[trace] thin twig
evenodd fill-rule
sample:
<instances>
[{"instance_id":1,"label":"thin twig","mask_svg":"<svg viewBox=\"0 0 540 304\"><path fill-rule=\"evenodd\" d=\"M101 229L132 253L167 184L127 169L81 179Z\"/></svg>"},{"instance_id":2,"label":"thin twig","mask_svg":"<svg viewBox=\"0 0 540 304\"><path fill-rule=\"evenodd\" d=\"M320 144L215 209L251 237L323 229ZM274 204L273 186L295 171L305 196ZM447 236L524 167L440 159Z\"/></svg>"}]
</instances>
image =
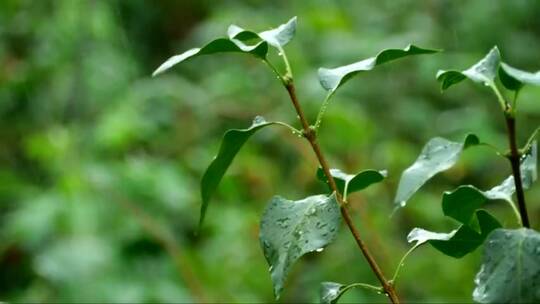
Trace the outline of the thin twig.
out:
<instances>
[{"instance_id":1,"label":"thin twig","mask_svg":"<svg viewBox=\"0 0 540 304\"><path fill-rule=\"evenodd\" d=\"M520 164L520 160L521 156L517 146L516 135L516 123L514 113L508 110L505 114L505 119L507 127L508 134L508 138L510 149L510 153L508 156L512 169L516 191L517 200L522 223L525 228L530 228L530 225L527 212L521 176Z\"/></svg>"},{"instance_id":2,"label":"thin twig","mask_svg":"<svg viewBox=\"0 0 540 304\"><path fill-rule=\"evenodd\" d=\"M318 160L320 165L324 172L331 189L335 192L340 208L342 216L353 236L357 244L380 283L381 283L382 287L392 303L399 303L399 299L392 284L387 280L365 244L362 240L358 231L354 224L333 177L330 173L330 168L323 154L317 141L317 136L315 130L310 127L297 98L293 81L290 79L285 85L290 98L297 113L299 119L302 125L304 136L310 144Z\"/></svg>"}]
</instances>

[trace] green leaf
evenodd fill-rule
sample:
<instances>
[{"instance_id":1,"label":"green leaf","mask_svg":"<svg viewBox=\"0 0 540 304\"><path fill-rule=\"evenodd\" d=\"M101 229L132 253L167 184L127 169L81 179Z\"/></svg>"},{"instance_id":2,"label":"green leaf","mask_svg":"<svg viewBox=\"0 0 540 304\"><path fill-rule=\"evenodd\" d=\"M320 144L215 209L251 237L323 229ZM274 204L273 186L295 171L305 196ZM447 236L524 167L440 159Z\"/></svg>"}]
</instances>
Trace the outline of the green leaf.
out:
<instances>
[{"instance_id":1,"label":"green leaf","mask_svg":"<svg viewBox=\"0 0 540 304\"><path fill-rule=\"evenodd\" d=\"M181 54L173 56L168 59L153 72L152 76L156 76L166 71L175 65L189 59L204 55L208 55L218 53L222 53L233 52L250 54L262 59L266 57L268 47L267 43L263 41L251 46L248 46L238 41L224 38L221 38L214 40L201 48L193 48Z\"/></svg>"},{"instance_id":2,"label":"green leaf","mask_svg":"<svg viewBox=\"0 0 540 304\"><path fill-rule=\"evenodd\" d=\"M340 222L340 209L334 192L331 196L323 195L312 196L294 202L278 196L274 196L266 208L262 217L259 236L264 255L269 265L276 298L279 298L282 291L285 279L293 263L306 253L316 251L320 251L336 237Z\"/></svg>"},{"instance_id":3,"label":"green leaf","mask_svg":"<svg viewBox=\"0 0 540 304\"><path fill-rule=\"evenodd\" d=\"M453 85L458 83L467 78L475 82L487 85L493 85L498 71L500 60L500 53L497 47L495 45L485 57L468 69L462 71L450 70L440 70L437 74L437 79L441 84L441 88L443 91Z\"/></svg>"},{"instance_id":4,"label":"green leaf","mask_svg":"<svg viewBox=\"0 0 540 304\"><path fill-rule=\"evenodd\" d=\"M399 183L397 193L394 201L397 208L405 206L408 199L424 184L435 175L452 167L458 160L463 150L471 146L477 145L480 143L477 135L468 134L463 143L455 142L439 137L433 138L425 145L416 161L408 168L403 172Z\"/></svg>"},{"instance_id":5,"label":"green leaf","mask_svg":"<svg viewBox=\"0 0 540 304\"><path fill-rule=\"evenodd\" d=\"M320 288L320 302L324 304L335 304L344 293L351 289L360 287L366 289L377 292L377 293L382 294L383 292L383 288L363 283L353 283L348 285L344 285L339 283L331 282L322 282Z\"/></svg>"},{"instance_id":6,"label":"green leaf","mask_svg":"<svg viewBox=\"0 0 540 304\"><path fill-rule=\"evenodd\" d=\"M441 252L451 257L460 258L473 251L481 245L492 231L501 227L501 224L485 210L478 210L474 213L476 221L471 225L463 224L457 229L449 233L437 233L418 228L414 228L409 234L407 238L408 242L416 242L415 246L428 243ZM473 226L478 226L478 229L473 228Z\"/></svg>"},{"instance_id":7,"label":"green leaf","mask_svg":"<svg viewBox=\"0 0 540 304\"><path fill-rule=\"evenodd\" d=\"M507 89L515 91L519 91L525 84L540 85L540 71L535 72L537 73L532 73L525 71L520 70L509 65L503 62L502 61L498 71L501 82Z\"/></svg>"},{"instance_id":8,"label":"green leaf","mask_svg":"<svg viewBox=\"0 0 540 304\"><path fill-rule=\"evenodd\" d=\"M262 116L257 116L250 127L246 129L233 129L226 132L224 136L218 153L205 172L201 181L201 190L202 202L200 218L200 226L203 223L209 202L226 171L241 148L248 139L252 135L257 131L267 126L274 124L280 124L277 122L267 122Z\"/></svg>"},{"instance_id":9,"label":"green leaf","mask_svg":"<svg viewBox=\"0 0 540 304\"><path fill-rule=\"evenodd\" d=\"M336 304L339 298L342 294L342 289L346 286L344 285L339 283L331 282L322 282L320 288L320 302L324 304Z\"/></svg>"},{"instance_id":10,"label":"green leaf","mask_svg":"<svg viewBox=\"0 0 540 304\"><path fill-rule=\"evenodd\" d=\"M411 44L403 49L387 49L380 52L376 56L351 64L331 69L325 68L320 68L318 72L320 83L325 90L333 92L337 90L338 88L355 75L362 71L369 71L376 67L385 63L391 61L404 57L414 55L435 53L441 51L439 50L421 48Z\"/></svg>"},{"instance_id":11,"label":"green leaf","mask_svg":"<svg viewBox=\"0 0 540 304\"><path fill-rule=\"evenodd\" d=\"M476 209L484 205L487 201L504 200L513 204L512 197L515 191L515 185L513 176L509 176L500 184L487 191L482 191L471 185L463 185L452 191L444 193L442 204L444 214L462 223L467 224L470 222ZM535 143L528 152L522 159L520 167L522 175L522 181L524 189L529 189L537 178L537 147Z\"/></svg>"},{"instance_id":12,"label":"green leaf","mask_svg":"<svg viewBox=\"0 0 540 304\"><path fill-rule=\"evenodd\" d=\"M330 169L330 173L333 177L335 181L339 191L345 196L350 193L360 191L366 188L371 185L382 181L387 175L386 170L379 171L375 170L365 170L355 175L345 173L338 169ZM328 184L328 181L325 175L323 170L319 167L317 171L317 177L319 180ZM347 188L347 193L345 193L345 188Z\"/></svg>"},{"instance_id":13,"label":"green leaf","mask_svg":"<svg viewBox=\"0 0 540 304\"><path fill-rule=\"evenodd\" d=\"M484 251L483 263L475 279L475 287L472 298L478 303L540 303L540 233L530 229L522 228L513 230L498 229L489 236Z\"/></svg>"},{"instance_id":14,"label":"green leaf","mask_svg":"<svg viewBox=\"0 0 540 304\"><path fill-rule=\"evenodd\" d=\"M245 41L253 39L261 39L265 41L272 46L277 48L281 48L290 42L294 36L296 32L297 21L297 17L295 16L286 23L281 25L274 29L257 33L244 29L236 25L231 25L228 30L228 35L231 40L236 40Z\"/></svg>"}]
</instances>

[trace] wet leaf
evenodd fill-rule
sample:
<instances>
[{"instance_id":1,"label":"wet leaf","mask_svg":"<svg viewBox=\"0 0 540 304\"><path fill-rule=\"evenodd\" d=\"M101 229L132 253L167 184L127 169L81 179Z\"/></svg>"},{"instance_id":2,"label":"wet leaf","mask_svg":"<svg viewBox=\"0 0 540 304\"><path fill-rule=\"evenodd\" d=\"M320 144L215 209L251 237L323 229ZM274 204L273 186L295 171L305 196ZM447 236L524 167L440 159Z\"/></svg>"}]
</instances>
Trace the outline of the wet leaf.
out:
<instances>
[{"instance_id":1,"label":"wet leaf","mask_svg":"<svg viewBox=\"0 0 540 304\"><path fill-rule=\"evenodd\" d=\"M337 301L342 294L341 291L345 286L345 285L333 282L322 282L320 288L320 302L324 304L333 304L337 303Z\"/></svg>"},{"instance_id":2,"label":"wet leaf","mask_svg":"<svg viewBox=\"0 0 540 304\"><path fill-rule=\"evenodd\" d=\"M540 233L530 229L522 228L513 230L498 229L491 234L484 249L484 255L482 265L475 279L475 287L472 298L479 303L540 303Z\"/></svg>"},{"instance_id":3,"label":"wet leaf","mask_svg":"<svg viewBox=\"0 0 540 304\"><path fill-rule=\"evenodd\" d=\"M501 224L485 210L478 210L474 213L476 221L470 224L462 224L459 228L448 233L438 233L429 231L419 228L414 228L409 234L407 238L408 242L416 242L415 246L428 243L441 252L451 257L460 258L473 251L480 246L491 232L496 229L501 227Z\"/></svg>"},{"instance_id":4,"label":"wet leaf","mask_svg":"<svg viewBox=\"0 0 540 304\"><path fill-rule=\"evenodd\" d=\"M498 71L501 82L507 89L515 91L519 91L525 84L540 85L540 71L533 73L525 71L520 70L509 65L503 62L502 61Z\"/></svg>"},{"instance_id":5,"label":"wet leaf","mask_svg":"<svg viewBox=\"0 0 540 304\"><path fill-rule=\"evenodd\" d=\"M497 47L495 45L487 55L471 67L468 69L462 71L452 70L441 70L437 72L437 79L441 84L441 88L443 91L453 85L458 83L467 78L474 82L481 83L485 85L493 85L498 71L500 60L500 53Z\"/></svg>"},{"instance_id":6,"label":"wet leaf","mask_svg":"<svg viewBox=\"0 0 540 304\"><path fill-rule=\"evenodd\" d=\"M218 153L205 172L201 181L201 190L202 202L200 218L200 226L203 223L209 202L212 196L215 192L222 178L238 152L251 135L252 135L259 130L269 125L278 124L277 122L267 122L262 116L257 116L250 127L246 129L233 129L226 132L224 136Z\"/></svg>"},{"instance_id":7,"label":"wet leaf","mask_svg":"<svg viewBox=\"0 0 540 304\"><path fill-rule=\"evenodd\" d=\"M266 208L262 217L260 229L260 242L266 259L269 265L276 298L280 297L286 277L294 263L305 253L316 251L320 251L336 237L341 218L339 205L334 194L329 196L325 195L311 196L301 200L293 201L278 196L274 196Z\"/></svg>"},{"instance_id":8,"label":"wet leaf","mask_svg":"<svg viewBox=\"0 0 540 304\"><path fill-rule=\"evenodd\" d=\"M425 145L416 161L408 168L403 172L399 183L397 193L394 201L397 208L405 206L407 201L419 188L435 175L452 167L458 160L463 150L471 146L478 145L480 141L476 135L468 134L463 143L455 142L439 137L433 138Z\"/></svg>"},{"instance_id":9,"label":"wet leaf","mask_svg":"<svg viewBox=\"0 0 540 304\"><path fill-rule=\"evenodd\" d=\"M381 171L373 170L365 170L355 175L348 174L338 169L330 169L330 173L333 177L335 181L339 191L344 195L346 195L345 188L347 188L347 194L363 190L364 189L371 185L382 181L387 176L387 172L385 170ZM327 179L322 168L318 168L317 173L317 177L320 181L328 183Z\"/></svg>"},{"instance_id":10,"label":"wet leaf","mask_svg":"<svg viewBox=\"0 0 540 304\"><path fill-rule=\"evenodd\" d=\"M166 71L175 65L182 62L199 56L220 53L229 53L233 52L249 54L259 58L265 58L268 50L268 46L266 42L260 42L252 46L248 46L238 41L226 39L227 38L220 38L215 40L214 40L201 48L193 48L181 54L173 56L168 59L153 72L152 76L156 76Z\"/></svg>"},{"instance_id":11,"label":"wet leaf","mask_svg":"<svg viewBox=\"0 0 540 304\"><path fill-rule=\"evenodd\" d=\"M411 44L403 49L386 49L380 52L374 57L368 58L364 60L347 65L331 69L327 68L321 68L318 70L319 80L323 88L328 91L335 91L347 81L360 72L365 71L369 71L382 64L404 57L414 55L435 53L441 51L439 50L421 48Z\"/></svg>"},{"instance_id":12,"label":"wet leaf","mask_svg":"<svg viewBox=\"0 0 540 304\"><path fill-rule=\"evenodd\" d=\"M253 39L261 39L265 41L270 45L279 49L289 43L293 38L296 32L297 19L296 15L286 23L281 25L276 28L270 30L257 33L249 30L246 30L236 25L231 25L228 30L228 35L231 40L235 40L246 41Z\"/></svg>"}]
</instances>

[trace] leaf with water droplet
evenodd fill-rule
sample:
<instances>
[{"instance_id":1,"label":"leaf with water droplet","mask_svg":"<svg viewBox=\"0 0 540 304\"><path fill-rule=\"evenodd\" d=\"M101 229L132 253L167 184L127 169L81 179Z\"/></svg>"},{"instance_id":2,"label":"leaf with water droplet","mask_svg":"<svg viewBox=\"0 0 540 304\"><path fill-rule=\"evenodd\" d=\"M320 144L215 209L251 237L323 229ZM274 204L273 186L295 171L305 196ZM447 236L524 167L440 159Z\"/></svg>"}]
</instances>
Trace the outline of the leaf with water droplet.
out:
<instances>
[{"instance_id":1,"label":"leaf with water droplet","mask_svg":"<svg viewBox=\"0 0 540 304\"><path fill-rule=\"evenodd\" d=\"M450 168L458 161L462 151L471 146L480 144L478 137L473 134L468 134L463 143L450 141L444 138L438 137L431 139L423 148L418 158L412 165L403 172L399 183L397 193L394 201L397 208L404 207L412 195L424 184L435 175Z\"/></svg>"},{"instance_id":2,"label":"leaf with water droplet","mask_svg":"<svg viewBox=\"0 0 540 304\"><path fill-rule=\"evenodd\" d=\"M200 226L203 223L207 208L211 198L215 192L220 182L226 171L231 164L234 158L246 141L257 131L265 127L276 124L281 124L278 122L267 122L262 116L257 116L250 127L246 129L232 129L227 131L223 137L221 145L218 153L205 172L201 181L201 190L202 202L200 218Z\"/></svg>"},{"instance_id":3,"label":"leaf with water droplet","mask_svg":"<svg viewBox=\"0 0 540 304\"><path fill-rule=\"evenodd\" d=\"M409 234L407 239L410 243L415 242L415 247L423 244L428 243L441 252L451 257L460 258L473 251L480 246L491 232L496 229L501 227L501 224L485 210L477 210L475 213L475 221L468 224L462 224L459 228L448 233L438 233L429 231L419 228L414 228ZM479 231L474 228L474 225L478 227Z\"/></svg>"},{"instance_id":4,"label":"leaf with water droplet","mask_svg":"<svg viewBox=\"0 0 540 304\"><path fill-rule=\"evenodd\" d=\"M444 214L464 224L469 224L473 218L474 212L479 208L483 206L490 201L504 200L513 205L512 196L515 191L515 185L513 176L509 176L500 184L487 191L482 191L471 185L463 185L452 191L445 192L443 196L442 206ZM521 161L522 183L525 189L529 189L532 184L537 178L536 169L537 156L536 145L533 145Z\"/></svg>"},{"instance_id":5,"label":"leaf with water droplet","mask_svg":"<svg viewBox=\"0 0 540 304\"><path fill-rule=\"evenodd\" d=\"M437 73L437 79L441 84L441 88L443 91L451 86L460 82L467 78L474 82L481 83L485 85L493 85L498 71L500 60L500 52L496 46L491 49L487 55L471 67L463 71L451 70L439 70Z\"/></svg>"},{"instance_id":6,"label":"leaf with water droplet","mask_svg":"<svg viewBox=\"0 0 540 304\"><path fill-rule=\"evenodd\" d=\"M331 282L322 282L320 286L320 303L325 304L332 304L337 303L338 300L342 293L341 291L344 289L345 285L339 283Z\"/></svg>"},{"instance_id":7,"label":"leaf with water droplet","mask_svg":"<svg viewBox=\"0 0 540 304\"><path fill-rule=\"evenodd\" d=\"M503 62L502 61L498 71L500 81L507 89L515 91L519 91L525 84L529 84L539 86L540 84L540 71L533 73L517 69Z\"/></svg>"},{"instance_id":8,"label":"leaf with water droplet","mask_svg":"<svg viewBox=\"0 0 540 304\"><path fill-rule=\"evenodd\" d=\"M284 282L292 264L296 262L300 257L309 252L319 251L335 239L341 221L340 210L335 194L329 195L319 195L311 196L301 200L295 201L288 200L276 195L270 202L263 213L259 236L264 255L268 263L272 267L270 271L276 298L279 298L282 291ZM280 224L284 218L289 219L286 226ZM284 205L289 208L275 208Z\"/></svg>"},{"instance_id":9,"label":"leaf with water droplet","mask_svg":"<svg viewBox=\"0 0 540 304\"><path fill-rule=\"evenodd\" d=\"M540 233L531 229L522 228L512 230L498 229L493 232L488 239L489 246L485 246L483 261L480 270L477 274L475 280L475 288L473 294L473 298L476 302L483 303L540 303L540 293L538 292L540 283L540 256L536 249L540 247Z\"/></svg>"},{"instance_id":10,"label":"leaf with water droplet","mask_svg":"<svg viewBox=\"0 0 540 304\"><path fill-rule=\"evenodd\" d=\"M378 53L375 57L371 57L355 63L335 68L320 68L318 71L319 80L322 87L327 91L334 92L342 85L357 74L364 71L369 71L382 64L401 58L413 55L428 54L439 52L440 50L422 48L411 44L403 49L386 49Z\"/></svg>"},{"instance_id":11,"label":"leaf with water droplet","mask_svg":"<svg viewBox=\"0 0 540 304\"><path fill-rule=\"evenodd\" d=\"M386 170L376 171L378 170L365 170L355 175L348 174L338 169L330 169L330 173L335 181L339 191L344 195L345 188L347 188L348 194L355 192L360 191L368 187L373 184L380 182L387 176ZM316 174L319 180L328 184L328 181L324 173L323 169L319 167ZM332 191L332 190L329 186L329 190Z\"/></svg>"}]
</instances>

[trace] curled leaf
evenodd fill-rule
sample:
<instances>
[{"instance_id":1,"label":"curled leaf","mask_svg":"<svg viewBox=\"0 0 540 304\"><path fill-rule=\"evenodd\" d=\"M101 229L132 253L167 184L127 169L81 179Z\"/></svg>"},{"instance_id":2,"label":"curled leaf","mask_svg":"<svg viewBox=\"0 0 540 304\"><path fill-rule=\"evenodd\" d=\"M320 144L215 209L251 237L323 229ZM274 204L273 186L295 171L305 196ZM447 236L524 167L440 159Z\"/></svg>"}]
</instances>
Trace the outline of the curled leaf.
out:
<instances>
[{"instance_id":1,"label":"curled leaf","mask_svg":"<svg viewBox=\"0 0 540 304\"><path fill-rule=\"evenodd\" d=\"M278 196L274 196L264 211L261 221L259 239L266 259L269 265L276 298L280 297L286 277L292 266L300 257L309 252L320 251L336 238L341 219L339 205L334 192L331 196L323 195L311 196L301 200L293 201Z\"/></svg>"},{"instance_id":2,"label":"curled leaf","mask_svg":"<svg viewBox=\"0 0 540 304\"><path fill-rule=\"evenodd\" d=\"M384 170L380 171L374 170L365 170L355 175L348 174L338 169L330 169L330 173L335 181L339 191L344 195L362 190L373 184L380 182L387 176L387 172ZM328 183L327 179L322 168L318 168L317 173L317 178L321 181ZM347 189L347 193L345 193L345 189Z\"/></svg>"},{"instance_id":3,"label":"curled leaf","mask_svg":"<svg viewBox=\"0 0 540 304\"><path fill-rule=\"evenodd\" d=\"M355 75L363 71L369 71L378 66L391 61L404 57L414 55L435 53L440 51L438 50L421 48L411 44L403 49L386 49L380 52L374 57L368 58L364 60L347 65L331 69L327 68L320 68L318 71L319 79L320 83L325 90L333 92L337 90L338 88Z\"/></svg>"},{"instance_id":4,"label":"curled leaf","mask_svg":"<svg viewBox=\"0 0 540 304\"><path fill-rule=\"evenodd\" d=\"M407 238L409 243L416 242L415 246L428 243L441 252L451 257L460 258L473 251L480 246L491 232L496 229L501 227L501 224L485 210L478 210L474 213L476 219L474 223L466 224L462 224L459 228L448 233L438 233L429 231L419 228L414 228L409 234Z\"/></svg>"},{"instance_id":5,"label":"curled leaf","mask_svg":"<svg viewBox=\"0 0 540 304\"><path fill-rule=\"evenodd\" d=\"M489 51L487 55L471 67L463 71L451 70L441 70L437 72L437 79L441 84L441 88L443 91L453 85L458 83L467 78L474 82L481 83L485 85L493 85L498 71L500 60L500 52L496 46Z\"/></svg>"},{"instance_id":6,"label":"curled leaf","mask_svg":"<svg viewBox=\"0 0 540 304\"><path fill-rule=\"evenodd\" d=\"M499 78L504 86L509 90L518 91L526 84L536 85L536 86L540 85L540 71L533 73L517 69L503 62L502 61L499 70Z\"/></svg>"},{"instance_id":7,"label":"curled leaf","mask_svg":"<svg viewBox=\"0 0 540 304\"><path fill-rule=\"evenodd\" d=\"M260 58L265 58L268 50L268 46L266 42L260 42L252 46L248 46L240 42L223 38L219 38L207 44L201 48L193 48L181 54L177 55L171 57L162 64L153 72L152 76L156 76L166 71L175 65L189 59L204 55L208 55L218 53L234 52L250 54Z\"/></svg>"},{"instance_id":8,"label":"curled leaf","mask_svg":"<svg viewBox=\"0 0 540 304\"><path fill-rule=\"evenodd\" d=\"M253 39L260 39L267 42L270 45L276 48L281 48L290 42L293 38L296 32L297 21L297 17L293 17L286 23L281 25L276 28L270 30L257 33L249 30L246 30L236 25L231 25L228 29L228 33L229 39L234 40L245 41Z\"/></svg>"}]
</instances>

